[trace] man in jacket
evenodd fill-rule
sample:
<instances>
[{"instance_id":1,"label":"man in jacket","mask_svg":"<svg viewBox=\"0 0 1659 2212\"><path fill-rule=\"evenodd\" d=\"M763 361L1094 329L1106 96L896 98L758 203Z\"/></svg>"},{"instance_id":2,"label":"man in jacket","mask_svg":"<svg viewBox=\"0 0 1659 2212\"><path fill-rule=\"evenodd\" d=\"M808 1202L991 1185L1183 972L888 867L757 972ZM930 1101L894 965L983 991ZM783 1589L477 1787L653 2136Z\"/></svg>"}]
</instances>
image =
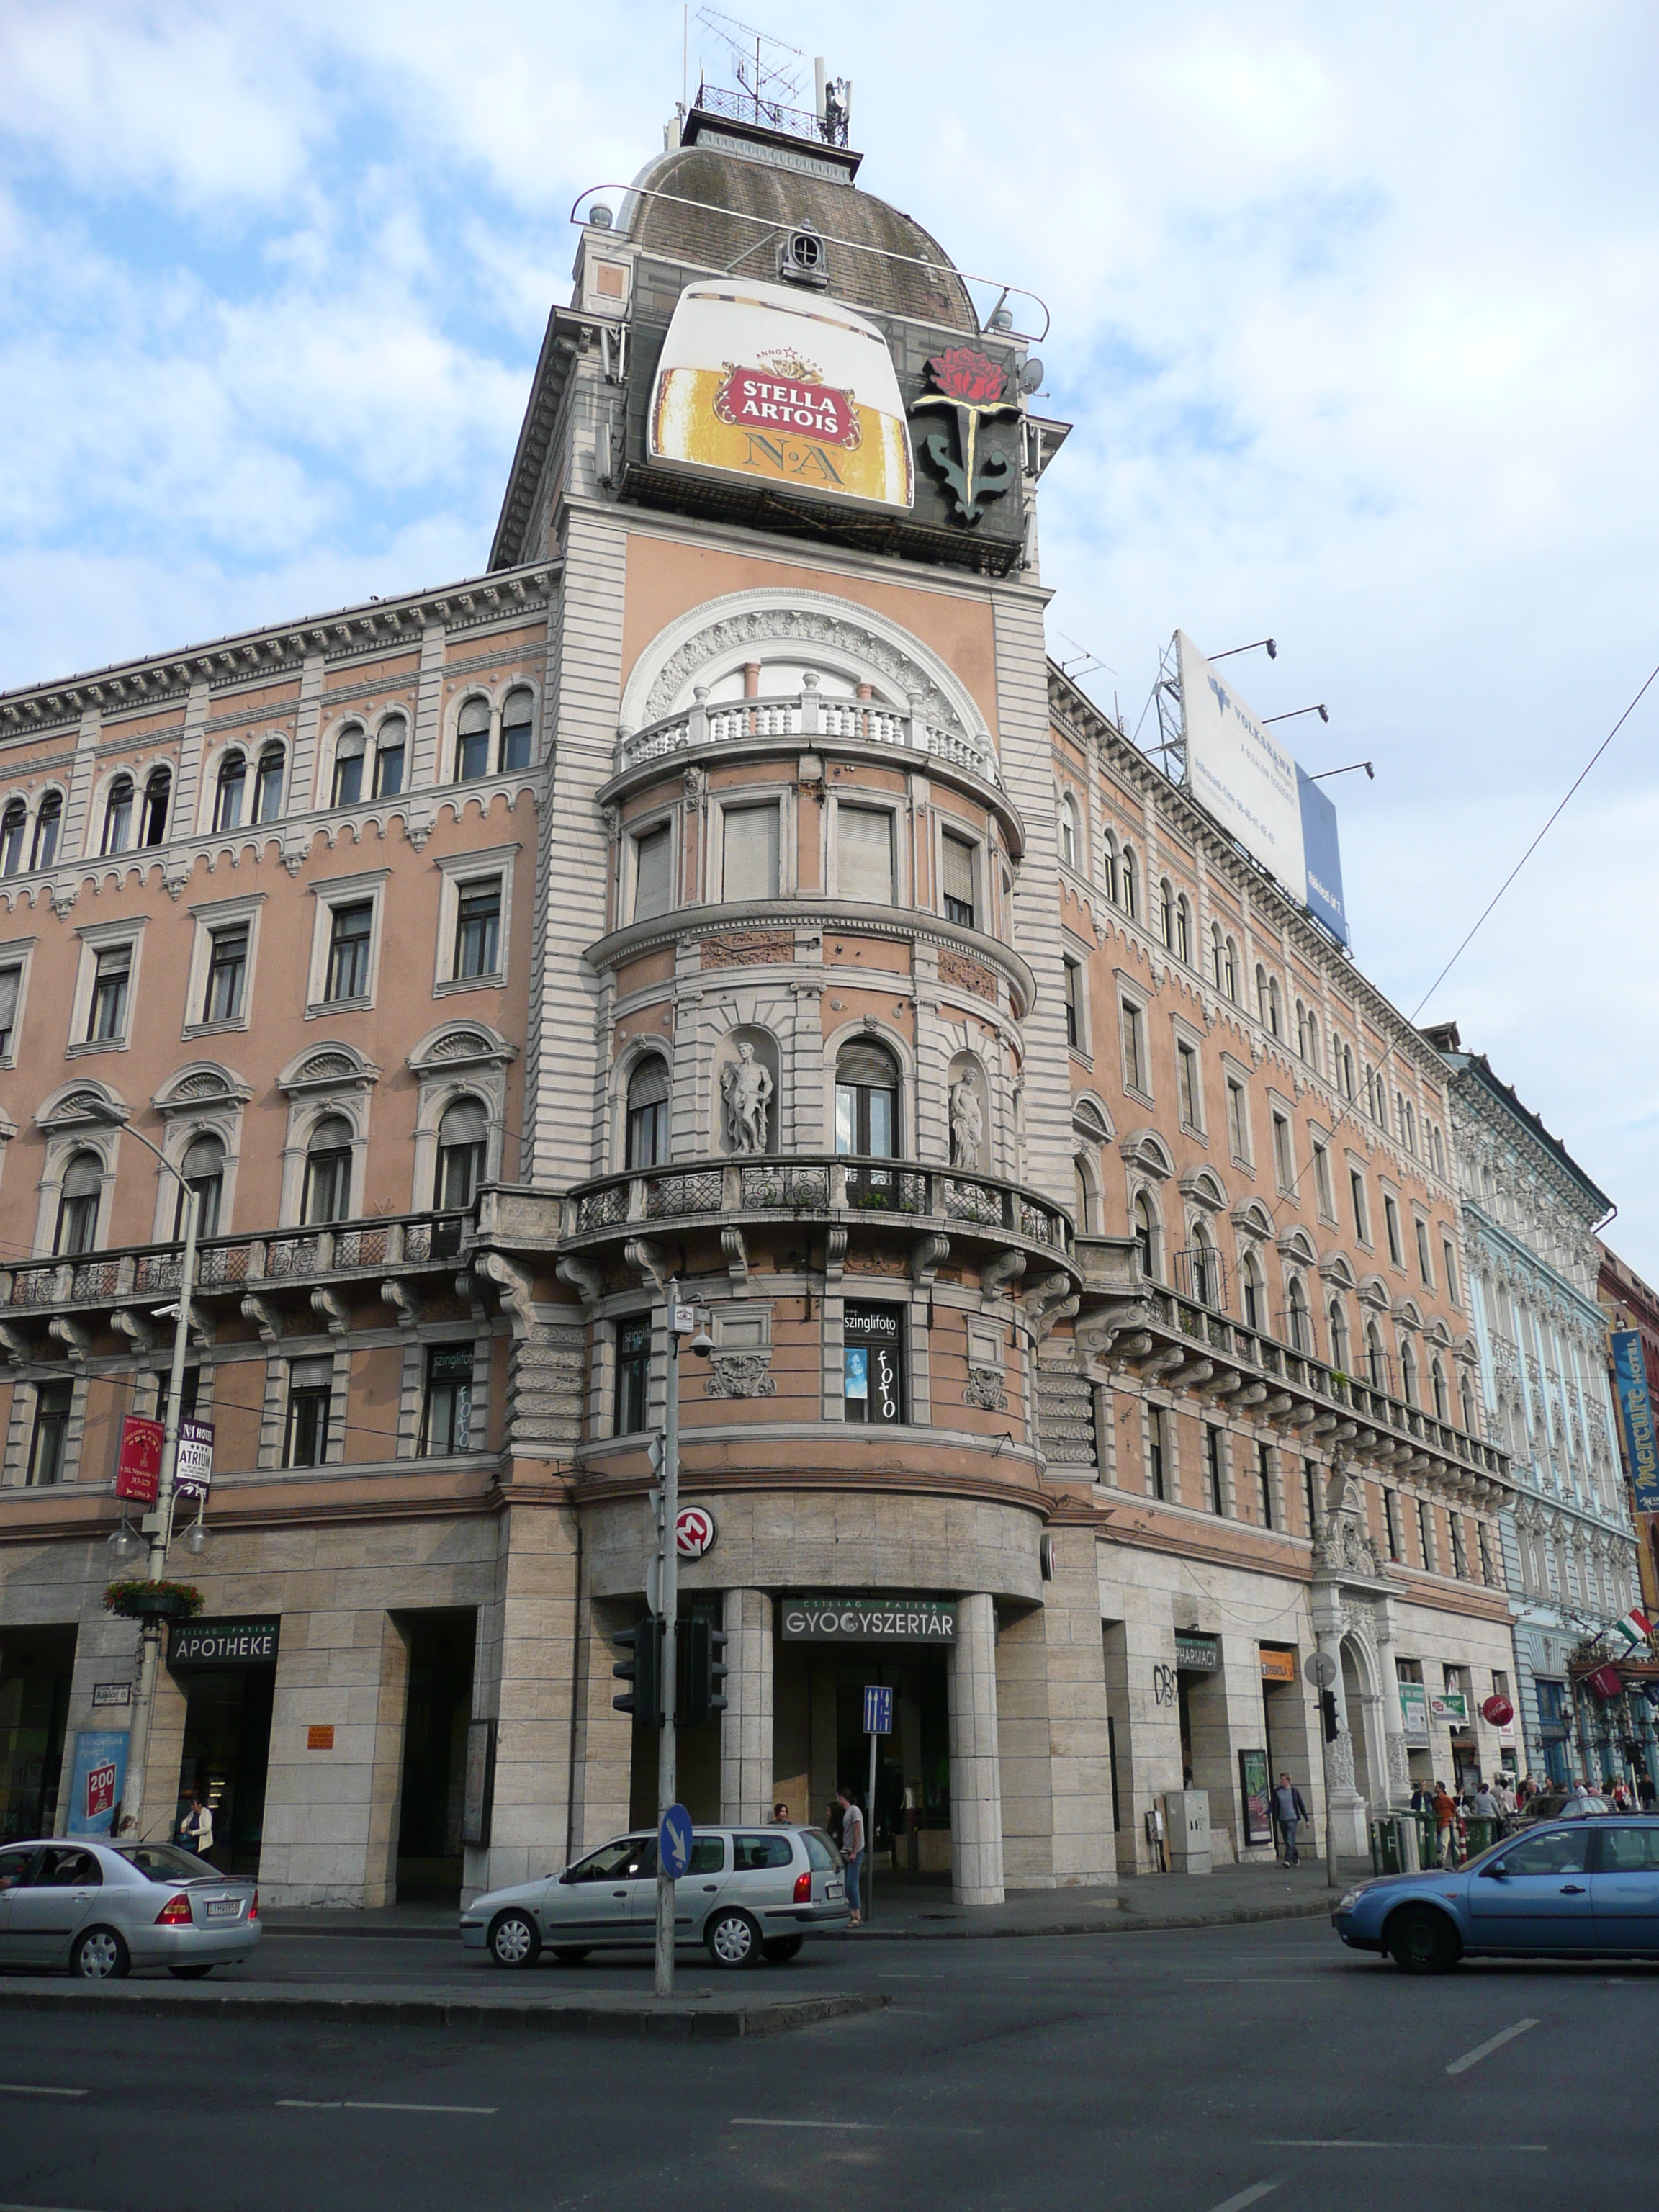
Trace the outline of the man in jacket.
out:
<instances>
[{"instance_id":1,"label":"man in jacket","mask_svg":"<svg viewBox=\"0 0 1659 2212\"><path fill-rule=\"evenodd\" d=\"M1298 1825L1310 1818L1304 1802L1291 1781L1288 1772L1282 1771L1273 1795L1272 1809L1283 1839L1284 1863L1290 1868L1300 1865L1296 1837Z\"/></svg>"}]
</instances>

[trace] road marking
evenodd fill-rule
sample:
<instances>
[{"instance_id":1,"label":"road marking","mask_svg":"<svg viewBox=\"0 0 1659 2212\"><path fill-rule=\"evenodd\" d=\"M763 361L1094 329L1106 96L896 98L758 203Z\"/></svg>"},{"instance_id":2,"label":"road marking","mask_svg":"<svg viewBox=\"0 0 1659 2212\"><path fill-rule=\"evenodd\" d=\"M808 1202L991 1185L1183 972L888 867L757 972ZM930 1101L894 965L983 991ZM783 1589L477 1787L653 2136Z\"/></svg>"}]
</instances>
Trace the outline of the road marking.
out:
<instances>
[{"instance_id":1,"label":"road marking","mask_svg":"<svg viewBox=\"0 0 1659 2212\"><path fill-rule=\"evenodd\" d=\"M1539 2025L1538 2019L1528 2017L1495 2035L1447 2065L1444 2070L1448 2075L1457 2075L1474 2066L1493 2052Z\"/></svg>"},{"instance_id":2,"label":"road marking","mask_svg":"<svg viewBox=\"0 0 1659 2212\"><path fill-rule=\"evenodd\" d=\"M1234 2195L1212 2209L1212 2212L1243 2212L1243 2209L1255 2203L1283 2185L1281 2178L1256 2184Z\"/></svg>"},{"instance_id":3,"label":"road marking","mask_svg":"<svg viewBox=\"0 0 1659 2212\"><path fill-rule=\"evenodd\" d=\"M76 2099L83 2097L88 2093L85 2088L63 2087L9 2082L0 2082L0 2094Z\"/></svg>"},{"instance_id":4,"label":"road marking","mask_svg":"<svg viewBox=\"0 0 1659 2212\"><path fill-rule=\"evenodd\" d=\"M335 2110L356 2110L495 2116L500 2108L467 2106L360 2100L308 2100L291 2099L276 2100L277 2108L324 2111Z\"/></svg>"},{"instance_id":5,"label":"road marking","mask_svg":"<svg viewBox=\"0 0 1659 2212\"><path fill-rule=\"evenodd\" d=\"M851 2131L943 2133L980 2136L984 2130L976 2128L935 2127L844 2120L750 2118L733 2118L728 2124L733 2127Z\"/></svg>"},{"instance_id":6,"label":"road marking","mask_svg":"<svg viewBox=\"0 0 1659 2212\"><path fill-rule=\"evenodd\" d=\"M1389 2150L1442 2154L1473 2152L1484 2147L1467 2143L1420 2142L1358 2139L1259 2139L1265 2147L1331 2149L1335 2150ZM1504 2143L1505 2152L1547 2154L1549 2147L1540 2143Z\"/></svg>"}]
</instances>

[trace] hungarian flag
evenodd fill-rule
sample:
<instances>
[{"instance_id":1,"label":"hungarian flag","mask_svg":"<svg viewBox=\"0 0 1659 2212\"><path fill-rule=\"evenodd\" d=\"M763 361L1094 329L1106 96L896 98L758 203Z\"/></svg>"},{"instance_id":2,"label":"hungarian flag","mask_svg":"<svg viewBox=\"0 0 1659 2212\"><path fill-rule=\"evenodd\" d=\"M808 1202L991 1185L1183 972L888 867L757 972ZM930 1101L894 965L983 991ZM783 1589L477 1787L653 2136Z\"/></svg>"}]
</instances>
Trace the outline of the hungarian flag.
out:
<instances>
[{"instance_id":1,"label":"hungarian flag","mask_svg":"<svg viewBox=\"0 0 1659 2212\"><path fill-rule=\"evenodd\" d=\"M1613 1624L1614 1630L1623 1638L1629 1650L1633 1650L1645 1644L1650 1648L1654 1632L1654 1624L1638 1607L1633 1607L1627 1613Z\"/></svg>"}]
</instances>

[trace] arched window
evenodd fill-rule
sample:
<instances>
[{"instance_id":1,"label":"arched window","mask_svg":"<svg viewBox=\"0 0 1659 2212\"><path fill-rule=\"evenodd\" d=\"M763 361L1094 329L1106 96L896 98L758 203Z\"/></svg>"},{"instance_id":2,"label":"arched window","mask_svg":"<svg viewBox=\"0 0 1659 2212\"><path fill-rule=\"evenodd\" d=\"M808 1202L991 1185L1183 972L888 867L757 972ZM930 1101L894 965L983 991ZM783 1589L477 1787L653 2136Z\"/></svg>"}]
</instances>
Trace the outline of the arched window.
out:
<instances>
[{"instance_id":1,"label":"arched window","mask_svg":"<svg viewBox=\"0 0 1659 2212\"><path fill-rule=\"evenodd\" d=\"M63 1178L53 1251L59 1255L76 1255L93 1250L96 1237L104 1165L96 1152L84 1151L71 1158Z\"/></svg>"},{"instance_id":2,"label":"arched window","mask_svg":"<svg viewBox=\"0 0 1659 2212\"><path fill-rule=\"evenodd\" d=\"M1388 1361L1379 1331L1375 1322L1368 1322L1366 1329L1366 1345L1368 1376L1371 1388L1384 1391L1389 1386Z\"/></svg>"},{"instance_id":3,"label":"arched window","mask_svg":"<svg viewBox=\"0 0 1659 2212\"><path fill-rule=\"evenodd\" d=\"M1334 1368L1344 1373L1349 1372L1350 1338L1345 1310L1340 1299L1333 1297L1328 1307L1328 1324L1331 1363Z\"/></svg>"},{"instance_id":4,"label":"arched window","mask_svg":"<svg viewBox=\"0 0 1659 2212\"><path fill-rule=\"evenodd\" d=\"M349 1212L352 1155L350 1124L342 1116L331 1115L319 1121L308 1139L301 1209L302 1219L307 1224L320 1224L347 1218Z\"/></svg>"},{"instance_id":5,"label":"arched window","mask_svg":"<svg viewBox=\"0 0 1659 2212\"><path fill-rule=\"evenodd\" d=\"M246 782L246 759L240 749L226 753L219 767L212 828L216 833L235 828L241 823Z\"/></svg>"},{"instance_id":6,"label":"arched window","mask_svg":"<svg viewBox=\"0 0 1659 2212\"><path fill-rule=\"evenodd\" d=\"M407 722L402 715L392 715L382 723L376 735L374 794L377 799L399 795L404 789L407 754Z\"/></svg>"},{"instance_id":7,"label":"arched window","mask_svg":"<svg viewBox=\"0 0 1659 2212\"><path fill-rule=\"evenodd\" d=\"M836 1075L836 1151L841 1154L872 1157L894 1157L899 1152L899 1077L896 1065L884 1048L872 1042L860 1042L843 1046L838 1057Z\"/></svg>"},{"instance_id":8,"label":"arched window","mask_svg":"<svg viewBox=\"0 0 1659 2212\"><path fill-rule=\"evenodd\" d=\"M1401 1393L1407 1403L1414 1407L1418 1402L1418 1370L1416 1356L1408 1340L1402 1346L1401 1358Z\"/></svg>"},{"instance_id":9,"label":"arched window","mask_svg":"<svg viewBox=\"0 0 1659 2212\"><path fill-rule=\"evenodd\" d=\"M1218 1255L1207 1228L1201 1221L1193 1226L1190 1257L1193 1296L1202 1304L1213 1307L1220 1304L1220 1272Z\"/></svg>"},{"instance_id":10,"label":"arched window","mask_svg":"<svg viewBox=\"0 0 1659 2212\"><path fill-rule=\"evenodd\" d=\"M1299 1278L1292 1277L1288 1286L1287 1320L1288 1340L1293 1349L1305 1354L1311 1349L1308 1302L1305 1290Z\"/></svg>"},{"instance_id":11,"label":"arched window","mask_svg":"<svg viewBox=\"0 0 1659 2212\"><path fill-rule=\"evenodd\" d=\"M533 696L528 689L520 687L508 692L502 708L500 766L502 773L528 767L532 757L533 731Z\"/></svg>"},{"instance_id":12,"label":"arched window","mask_svg":"<svg viewBox=\"0 0 1659 2212\"><path fill-rule=\"evenodd\" d=\"M20 799L10 801L0 819L0 876L12 876L22 869L27 831L27 811L24 802Z\"/></svg>"},{"instance_id":13,"label":"arched window","mask_svg":"<svg viewBox=\"0 0 1659 2212\"><path fill-rule=\"evenodd\" d=\"M1121 903L1123 910L1131 919L1138 918L1139 901L1137 862L1132 848L1125 847L1122 853L1121 870Z\"/></svg>"},{"instance_id":14,"label":"arched window","mask_svg":"<svg viewBox=\"0 0 1659 2212\"><path fill-rule=\"evenodd\" d=\"M1264 966L1258 963L1255 972L1255 985L1258 1019L1264 1027L1267 1024L1269 1002L1267 972Z\"/></svg>"},{"instance_id":15,"label":"arched window","mask_svg":"<svg viewBox=\"0 0 1659 2212\"><path fill-rule=\"evenodd\" d=\"M1193 941L1193 929L1191 908L1184 893L1176 900L1176 949L1178 957L1186 964L1192 965Z\"/></svg>"},{"instance_id":16,"label":"arched window","mask_svg":"<svg viewBox=\"0 0 1659 2212\"><path fill-rule=\"evenodd\" d=\"M43 798L37 811L30 865L32 869L46 869L53 865L57 852L63 811L62 794L52 790Z\"/></svg>"},{"instance_id":17,"label":"arched window","mask_svg":"<svg viewBox=\"0 0 1659 2212\"><path fill-rule=\"evenodd\" d=\"M256 779L252 820L256 823L270 822L281 816L285 773L285 748L280 744L267 744L260 753Z\"/></svg>"},{"instance_id":18,"label":"arched window","mask_svg":"<svg viewBox=\"0 0 1659 2212\"><path fill-rule=\"evenodd\" d=\"M1277 978L1270 978L1268 987L1267 1024L1272 1034L1277 1037L1283 1034L1280 988Z\"/></svg>"},{"instance_id":19,"label":"arched window","mask_svg":"<svg viewBox=\"0 0 1659 2212\"><path fill-rule=\"evenodd\" d=\"M140 825L140 844L147 848L164 842L168 820L172 778L170 769L159 766L152 771L145 784L143 805Z\"/></svg>"},{"instance_id":20,"label":"arched window","mask_svg":"<svg viewBox=\"0 0 1659 2212\"><path fill-rule=\"evenodd\" d=\"M1337 1056L1340 1063L1340 1078L1341 1088L1346 1097L1352 1102L1355 1095L1355 1084L1353 1058L1351 1048L1345 1042L1338 1048Z\"/></svg>"},{"instance_id":21,"label":"arched window","mask_svg":"<svg viewBox=\"0 0 1659 2212\"><path fill-rule=\"evenodd\" d=\"M443 1210L464 1210L472 1206L487 1168L488 1119L483 1104L476 1097L459 1100L447 1109L439 1123L434 1205Z\"/></svg>"},{"instance_id":22,"label":"arched window","mask_svg":"<svg viewBox=\"0 0 1659 2212\"><path fill-rule=\"evenodd\" d=\"M465 781L485 777L489 770L489 708L484 700L475 698L468 700L461 709L458 722L455 780Z\"/></svg>"},{"instance_id":23,"label":"arched window","mask_svg":"<svg viewBox=\"0 0 1659 2212\"><path fill-rule=\"evenodd\" d=\"M1161 1239L1157 1215L1149 1195L1144 1190L1136 1196L1133 1212L1133 1234L1138 1250L1141 1273L1149 1279L1160 1279Z\"/></svg>"},{"instance_id":24,"label":"arched window","mask_svg":"<svg viewBox=\"0 0 1659 2212\"><path fill-rule=\"evenodd\" d=\"M1166 878L1159 883L1158 921L1160 936L1168 949L1174 951L1176 946L1175 906L1172 887Z\"/></svg>"},{"instance_id":25,"label":"arched window","mask_svg":"<svg viewBox=\"0 0 1659 2212\"><path fill-rule=\"evenodd\" d=\"M1213 982L1218 990L1224 990L1225 960L1223 934L1218 923L1212 923L1211 930L1211 962Z\"/></svg>"},{"instance_id":26,"label":"arched window","mask_svg":"<svg viewBox=\"0 0 1659 2212\"><path fill-rule=\"evenodd\" d=\"M331 805L342 808L357 804L362 798L367 747L367 733L361 725L351 725L341 732L336 745Z\"/></svg>"},{"instance_id":27,"label":"arched window","mask_svg":"<svg viewBox=\"0 0 1659 2212\"><path fill-rule=\"evenodd\" d=\"M1115 904L1120 902L1120 865L1117 842L1114 834L1109 830L1103 838L1103 876L1107 897Z\"/></svg>"},{"instance_id":28,"label":"arched window","mask_svg":"<svg viewBox=\"0 0 1659 2212\"><path fill-rule=\"evenodd\" d=\"M117 778L111 787L106 801L100 852L103 856L112 856L125 852L131 841L135 799L135 788L131 777L124 775Z\"/></svg>"},{"instance_id":29,"label":"arched window","mask_svg":"<svg viewBox=\"0 0 1659 2212\"><path fill-rule=\"evenodd\" d=\"M1253 1252L1247 1252L1241 1264L1240 1279L1243 1315L1246 1324L1251 1329L1263 1329L1266 1321L1266 1309L1263 1282L1260 1266Z\"/></svg>"},{"instance_id":30,"label":"arched window","mask_svg":"<svg viewBox=\"0 0 1659 2212\"><path fill-rule=\"evenodd\" d=\"M1443 1422L1449 1419L1449 1409L1445 1376L1441 1360L1437 1357L1432 1360L1431 1372L1431 1394L1437 1419Z\"/></svg>"},{"instance_id":31,"label":"arched window","mask_svg":"<svg viewBox=\"0 0 1659 2212\"><path fill-rule=\"evenodd\" d=\"M1068 794L1061 798L1059 813L1059 824L1060 858L1063 864L1074 871L1078 865L1079 841L1078 819L1075 802Z\"/></svg>"},{"instance_id":32,"label":"arched window","mask_svg":"<svg viewBox=\"0 0 1659 2212\"><path fill-rule=\"evenodd\" d=\"M1319 1025L1316 1015L1310 1009L1307 1015L1307 1026L1308 1038L1306 1057L1316 1070L1322 1068Z\"/></svg>"},{"instance_id":33,"label":"arched window","mask_svg":"<svg viewBox=\"0 0 1659 2212\"><path fill-rule=\"evenodd\" d=\"M1094 1224L1091 1218L1092 1210L1091 1195L1081 1161L1074 1157L1073 1171L1074 1220L1078 1228L1085 1234L1093 1232Z\"/></svg>"},{"instance_id":34,"label":"arched window","mask_svg":"<svg viewBox=\"0 0 1659 2212\"><path fill-rule=\"evenodd\" d=\"M631 1170L662 1164L669 1155L669 1092L666 1062L653 1054L640 1061L629 1079L627 1098L624 1166Z\"/></svg>"},{"instance_id":35,"label":"arched window","mask_svg":"<svg viewBox=\"0 0 1659 2212\"><path fill-rule=\"evenodd\" d=\"M196 1194L198 1204L198 1237L205 1240L219 1234L225 1155L222 1143L216 1136L204 1135L195 1139L187 1149L180 1169L187 1186ZM174 1236L182 1239L185 1227L185 1193L179 1191L175 1209Z\"/></svg>"},{"instance_id":36,"label":"arched window","mask_svg":"<svg viewBox=\"0 0 1659 2212\"><path fill-rule=\"evenodd\" d=\"M1296 1002L1297 1046L1298 1055L1305 1060L1309 1057L1308 1048L1308 1015L1303 1003L1298 998Z\"/></svg>"},{"instance_id":37,"label":"arched window","mask_svg":"<svg viewBox=\"0 0 1659 2212\"><path fill-rule=\"evenodd\" d=\"M1466 1375L1461 1382L1460 1390L1463 1428L1470 1436L1479 1436L1480 1431L1472 1383Z\"/></svg>"}]
</instances>

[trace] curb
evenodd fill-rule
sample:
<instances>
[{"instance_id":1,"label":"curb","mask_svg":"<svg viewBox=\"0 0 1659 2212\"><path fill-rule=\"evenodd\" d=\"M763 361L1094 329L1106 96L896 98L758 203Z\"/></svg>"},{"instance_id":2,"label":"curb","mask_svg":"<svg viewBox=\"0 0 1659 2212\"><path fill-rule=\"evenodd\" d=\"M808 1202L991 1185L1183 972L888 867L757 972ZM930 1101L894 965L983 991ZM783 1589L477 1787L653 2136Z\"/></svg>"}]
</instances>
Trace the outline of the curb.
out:
<instances>
[{"instance_id":1,"label":"curb","mask_svg":"<svg viewBox=\"0 0 1659 2212\"><path fill-rule=\"evenodd\" d=\"M774 2034L886 2008L890 2001L884 1994L847 1991L781 2000L712 2012L685 2003L659 2011L648 2002L626 2008L531 2001L521 2003L412 1997L383 1998L295 1996L106 1988L0 1990L0 2010L72 2011L88 2009L155 2018L208 2017L222 2024L243 2017L381 2026L530 2028L544 2032L685 2040L722 2040Z\"/></svg>"}]
</instances>

